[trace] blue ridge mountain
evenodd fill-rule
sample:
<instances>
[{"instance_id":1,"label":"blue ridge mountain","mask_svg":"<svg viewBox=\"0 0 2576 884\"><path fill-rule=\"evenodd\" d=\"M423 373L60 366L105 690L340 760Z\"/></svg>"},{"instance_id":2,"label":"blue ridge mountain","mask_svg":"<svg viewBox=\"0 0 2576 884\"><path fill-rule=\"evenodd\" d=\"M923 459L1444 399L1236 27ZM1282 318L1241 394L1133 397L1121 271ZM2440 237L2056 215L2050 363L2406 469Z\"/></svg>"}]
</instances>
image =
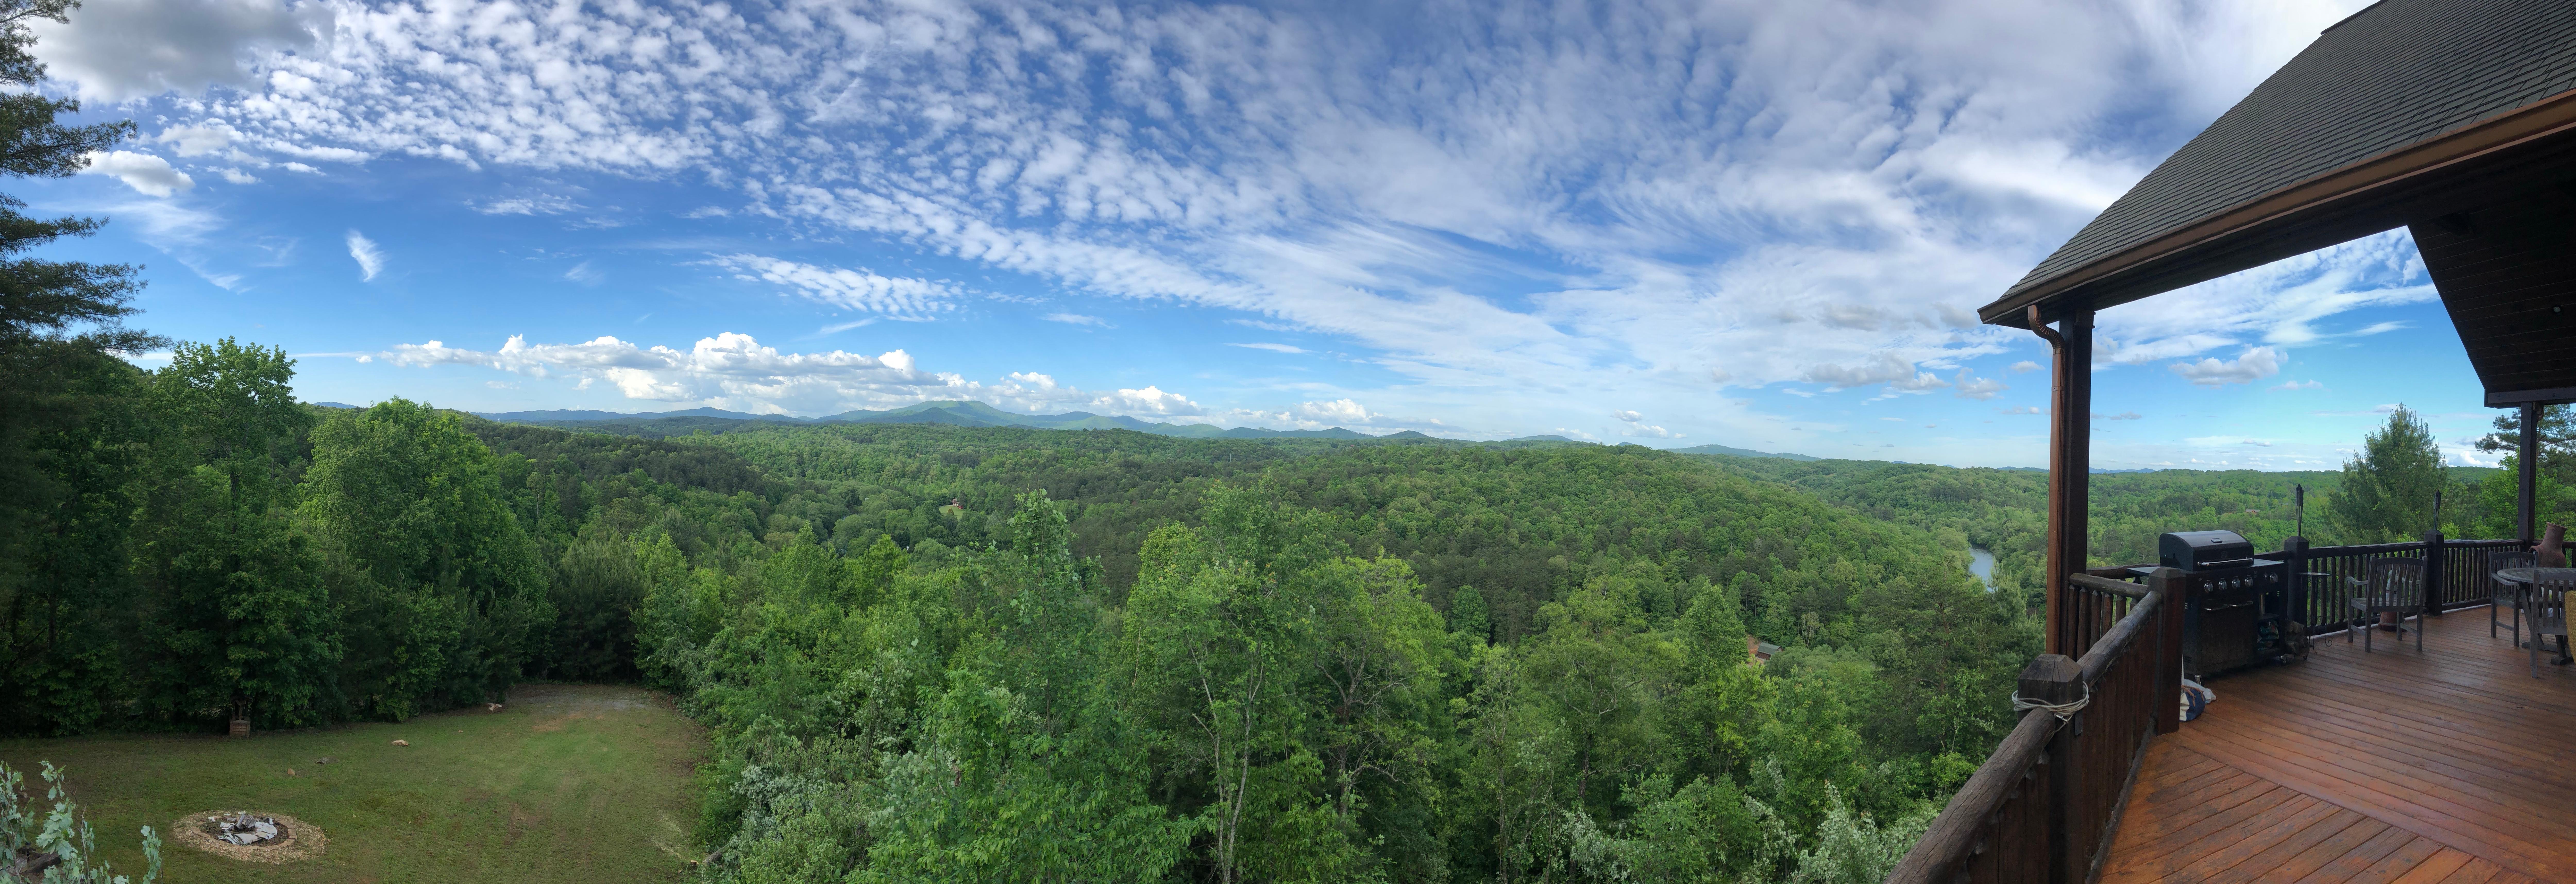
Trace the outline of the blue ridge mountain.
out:
<instances>
[{"instance_id":1,"label":"blue ridge mountain","mask_svg":"<svg viewBox=\"0 0 2576 884\"><path fill-rule=\"evenodd\" d=\"M1719 455L1740 457L1773 458L1797 461L1814 461L1822 459L1802 454L1764 452L1715 444L1707 444L1685 448L1671 449L1676 453L1689 454Z\"/></svg>"}]
</instances>

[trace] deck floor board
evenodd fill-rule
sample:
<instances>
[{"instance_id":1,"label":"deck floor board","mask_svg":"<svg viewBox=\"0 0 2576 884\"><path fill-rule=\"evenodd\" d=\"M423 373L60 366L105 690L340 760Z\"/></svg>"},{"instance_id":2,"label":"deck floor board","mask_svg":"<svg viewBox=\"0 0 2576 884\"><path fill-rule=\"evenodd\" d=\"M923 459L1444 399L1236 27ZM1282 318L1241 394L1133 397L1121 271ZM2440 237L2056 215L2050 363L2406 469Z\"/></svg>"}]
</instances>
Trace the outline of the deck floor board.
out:
<instances>
[{"instance_id":1,"label":"deck floor board","mask_svg":"<svg viewBox=\"0 0 2576 884\"><path fill-rule=\"evenodd\" d=\"M2405 884L2576 884L2576 668L2544 665L2534 679L2526 652L2505 636L2487 636L2484 610L2472 608L2432 619L2420 654L2412 642L2379 641L2372 652L2330 636L2305 663L2242 673L2211 682L2220 699L2203 718L2151 743L2099 879L2104 884L2171 882L2401 882Z\"/></svg>"}]
</instances>

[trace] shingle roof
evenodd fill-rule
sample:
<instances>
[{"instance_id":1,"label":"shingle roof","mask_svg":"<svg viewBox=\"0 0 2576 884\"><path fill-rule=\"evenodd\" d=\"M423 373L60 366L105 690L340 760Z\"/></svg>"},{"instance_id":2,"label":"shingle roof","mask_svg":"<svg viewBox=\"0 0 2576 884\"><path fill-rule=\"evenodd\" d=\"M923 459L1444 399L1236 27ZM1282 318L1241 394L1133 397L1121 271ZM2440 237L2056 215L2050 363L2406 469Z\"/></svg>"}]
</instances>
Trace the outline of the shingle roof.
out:
<instances>
[{"instance_id":1,"label":"shingle roof","mask_svg":"<svg viewBox=\"0 0 2576 884\"><path fill-rule=\"evenodd\" d=\"M2576 0L2383 0L2331 28L2120 198L2006 292L2005 299L2325 174L2576 89Z\"/></svg>"}]
</instances>

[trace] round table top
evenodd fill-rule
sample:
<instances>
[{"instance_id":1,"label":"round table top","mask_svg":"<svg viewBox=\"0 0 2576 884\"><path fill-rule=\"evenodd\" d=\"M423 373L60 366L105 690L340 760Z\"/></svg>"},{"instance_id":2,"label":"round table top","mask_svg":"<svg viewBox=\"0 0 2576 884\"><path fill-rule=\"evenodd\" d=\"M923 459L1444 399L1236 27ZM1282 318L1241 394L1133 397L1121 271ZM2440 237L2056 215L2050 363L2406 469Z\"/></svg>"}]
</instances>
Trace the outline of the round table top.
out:
<instances>
[{"instance_id":1,"label":"round table top","mask_svg":"<svg viewBox=\"0 0 2576 884\"><path fill-rule=\"evenodd\" d=\"M2576 580L2576 568L2514 568L2500 569L2494 572L2494 578L2501 583L2531 584L2539 579L2539 572L2543 571L2564 572L2553 576L2563 580Z\"/></svg>"}]
</instances>

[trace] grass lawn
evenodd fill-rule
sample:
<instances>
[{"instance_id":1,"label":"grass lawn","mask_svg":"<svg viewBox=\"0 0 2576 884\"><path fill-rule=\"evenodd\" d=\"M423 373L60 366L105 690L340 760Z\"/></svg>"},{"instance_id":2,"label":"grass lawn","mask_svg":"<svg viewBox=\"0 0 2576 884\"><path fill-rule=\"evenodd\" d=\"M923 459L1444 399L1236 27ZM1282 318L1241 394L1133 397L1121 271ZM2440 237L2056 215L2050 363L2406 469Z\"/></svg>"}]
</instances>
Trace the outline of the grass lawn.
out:
<instances>
[{"instance_id":1,"label":"grass lawn","mask_svg":"<svg viewBox=\"0 0 2576 884\"><path fill-rule=\"evenodd\" d=\"M261 733L245 738L158 735L0 741L0 759L35 780L40 758L67 769L74 794L96 829L104 856L129 875L142 872L138 827L148 824L164 832L183 815L246 808L290 815L320 827L328 839L323 857L279 866L232 861L174 844L164 846L165 882L636 882L674 881L685 876L692 809L687 783L704 752L703 733L658 696L630 686L524 685L501 712L474 710L423 716L401 724L364 724L309 731Z\"/></svg>"}]
</instances>

